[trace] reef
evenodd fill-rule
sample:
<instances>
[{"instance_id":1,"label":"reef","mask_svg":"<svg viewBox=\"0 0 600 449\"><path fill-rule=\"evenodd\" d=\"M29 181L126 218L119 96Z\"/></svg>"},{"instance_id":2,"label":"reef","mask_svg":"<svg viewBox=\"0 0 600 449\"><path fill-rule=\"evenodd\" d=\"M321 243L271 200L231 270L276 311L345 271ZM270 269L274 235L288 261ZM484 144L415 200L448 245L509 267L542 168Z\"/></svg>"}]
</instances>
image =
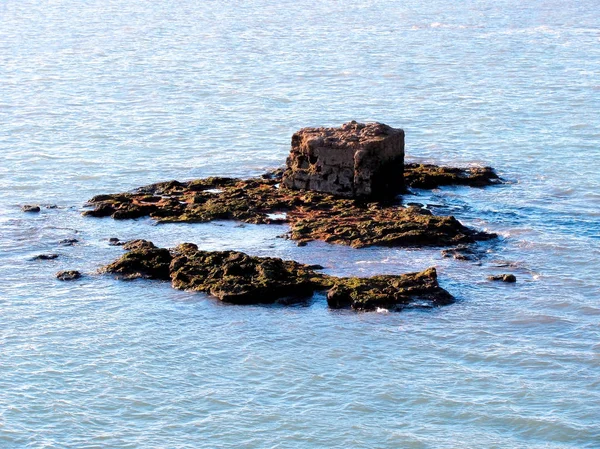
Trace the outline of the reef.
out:
<instances>
[{"instance_id":1,"label":"reef","mask_svg":"<svg viewBox=\"0 0 600 449\"><path fill-rule=\"evenodd\" d=\"M215 220L234 220L256 224L289 224L290 230L287 236L301 244L314 240L360 247L375 245L390 246L448 246L473 242L491 238L496 235L476 231L464 226L452 216L436 216L426 209L412 206L404 207L398 199L386 200L345 198L321 192L292 190L281 185L283 170L278 171L256 178L245 179L213 177L185 182L171 181L141 187L132 192L94 196L88 203L94 209L85 211L84 215L94 217L111 217L115 219L131 219L148 216L159 222L207 222ZM426 165L407 164L405 170L406 186L422 188L424 184L430 188L449 184L453 179L456 184L479 186L498 183L499 179L492 169L464 169Z\"/></svg>"},{"instance_id":2,"label":"reef","mask_svg":"<svg viewBox=\"0 0 600 449\"><path fill-rule=\"evenodd\" d=\"M329 276L318 272L322 267L269 257L256 257L235 251L202 251L193 243L184 243L172 249L158 248L150 241L136 240L125 244L123 248L128 251L119 259L101 269L102 273L110 273L124 279L142 278L169 281L175 289L204 292L224 302L236 304L257 304L288 303L309 298L317 291L327 291L327 302L331 308L349 308L366 311L381 308L389 310L400 310L408 306L432 307L450 304L455 298L438 285L435 267L418 273L378 276L367 278Z\"/></svg>"}]
</instances>

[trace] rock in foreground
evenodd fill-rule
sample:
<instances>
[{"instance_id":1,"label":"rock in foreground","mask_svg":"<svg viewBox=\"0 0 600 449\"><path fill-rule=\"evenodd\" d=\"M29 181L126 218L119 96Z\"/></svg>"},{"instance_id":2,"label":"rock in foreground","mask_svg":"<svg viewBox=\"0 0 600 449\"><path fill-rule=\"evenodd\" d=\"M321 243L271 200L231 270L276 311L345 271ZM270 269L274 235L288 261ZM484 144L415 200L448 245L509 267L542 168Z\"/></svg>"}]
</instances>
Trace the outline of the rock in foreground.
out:
<instances>
[{"instance_id":1,"label":"rock in foreground","mask_svg":"<svg viewBox=\"0 0 600 449\"><path fill-rule=\"evenodd\" d=\"M267 304L284 301L288 303L290 299L305 299L311 297L315 291L327 291L329 306L333 308L351 308L357 310L373 310L380 308L399 310L414 303L438 306L453 303L453 297L438 285L435 267L422 272L395 276L377 276L370 278L338 278L318 273L316 267L269 257L254 257L237 251L201 251L195 244L187 243L170 250L155 247L151 242L136 241L131 250L116 261L102 268L102 272L115 274L126 279L141 278L169 280L176 289L204 292L225 302L236 304Z\"/></svg>"},{"instance_id":2,"label":"rock in foreground","mask_svg":"<svg viewBox=\"0 0 600 449\"><path fill-rule=\"evenodd\" d=\"M292 136L292 146L283 177L283 185L291 189L316 191L343 197L388 197L400 192L403 186L404 146L404 131L378 123L361 124L353 121L338 128L303 128Z\"/></svg>"}]
</instances>

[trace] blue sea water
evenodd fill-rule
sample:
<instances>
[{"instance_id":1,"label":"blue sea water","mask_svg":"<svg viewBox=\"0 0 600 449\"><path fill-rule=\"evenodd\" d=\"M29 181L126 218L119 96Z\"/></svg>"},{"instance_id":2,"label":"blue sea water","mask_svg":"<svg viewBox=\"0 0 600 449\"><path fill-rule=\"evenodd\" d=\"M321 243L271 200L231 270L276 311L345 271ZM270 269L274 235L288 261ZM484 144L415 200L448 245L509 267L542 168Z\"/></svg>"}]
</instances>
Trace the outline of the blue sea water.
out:
<instances>
[{"instance_id":1,"label":"blue sea water","mask_svg":"<svg viewBox=\"0 0 600 449\"><path fill-rule=\"evenodd\" d=\"M0 0L0 448L600 448L600 171L600 13L594 0L470 0L452 3L439 0L291 1ZM350 248L315 242L303 248L279 237L286 226L239 226L235 223L157 226L147 219L125 222L81 217L82 204L95 194L122 191L158 181L220 175L253 176L284 163L292 132L304 126L338 125L351 120L382 122L405 129L408 160L495 167L508 184L485 189L453 188L417 192L409 198L476 228L498 233L500 238L482 247L486 255L479 263L443 258L439 249ZM447 308L392 313L359 313L329 310L322 295L302 307L230 306L203 295L173 290L168 284L144 281L118 282L95 271L121 254L108 238L147 238L164 247L191 241L206 249L230 249L321 264L334 275L399 273L437 266L441 284L460 300ZM60 269L79 269L86 277L72 284L54 278ZM487 282L488 275L509 272L518 276L515 285ZM32 215L20 211L21 204L57 205ZM59 253L57 260L32 261L39 253ZM72 247L58 243L71 237L80 241Z\"/></svg>"}]
</instances>

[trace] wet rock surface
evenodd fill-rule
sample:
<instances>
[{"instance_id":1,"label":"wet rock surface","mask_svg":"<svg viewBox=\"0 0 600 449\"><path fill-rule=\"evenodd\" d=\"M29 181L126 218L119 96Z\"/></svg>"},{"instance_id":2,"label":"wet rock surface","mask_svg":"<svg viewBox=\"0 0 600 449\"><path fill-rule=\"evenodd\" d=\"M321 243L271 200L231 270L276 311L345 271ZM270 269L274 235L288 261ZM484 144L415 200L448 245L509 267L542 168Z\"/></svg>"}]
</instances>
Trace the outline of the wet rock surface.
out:
<instances>
[{"instance_id":1,"label":"wet rock surface","mask_svg":"<svg viewBox=\"0 0 600 449\"><path fill-rule=\"evenodd\" d=\"M487 280L494 281L499 281L509 283L515 283L516 281L516 276L512 274L502 274L498 275L489 276Z\"/></svg>"},{"instance_id":2,"label":"wet rock surface","mask_svg":"<svg viewBox=\"0 0 600 449\"><path fill-rule=\"evenodd\" d=\"M409 305L419 304L429 307L445 305L453 302L453 297L438 285L435 268L430 268L422 272L393 276L377 276L370 278L338 278L316 272L320 267L269 257L254 257L238 251L201 251L195 244L185 243L172 249L156 248L151 242L139 240L123 246L131 249L116 261L102 268L101 272L114 274L124 279L147 278L171 281L173 288L203 292L229 303L240 304L268 304L277 302L288 304L292 298L301 299L309 298L317 291L327 291L328 305L333 308L351 308L357 310L373 310L380 308L399 310Z\"/></svg>"},{"instance_id":3,"label":"wet rock surface","mask_svg":"<svg viewBox=\"0 0 600 449\"><path fill-rule=\"evenodd\" d=\"M388 197L401 190L403 186L404 144L404 131L379 123L362 124L353 121L338 128L304 128L292 135L291 151L287 160L282 182L285 187L292 189L317 191L344 197Z\"/></svg>"},{"instance_id":4,"label":"wet rock surface","mask_svg":"<svg viewBox=\"0 0 600 449\"><path fill-rule=\"evenodd\" d=\"M414 188L427 189L434 189L442 186L459 185L474 187L483 187L502 183L502 181L491 167L473 167L469 168L447 167L430 164L422 164L410 163L404 165L404 175L406 185Z\"/></svg>"},{"instance_id":5,"label":"wet rock surface","mask_svg":"<svg viewBox=\"0 0 600 449\"><path fill-rule=\"evenodd\" d=\"M25 205L21 206L21 211L29 213L37 213L41 211L41 209L39 205Z\"/></svg>"},{"instance_id":6,"label":"wet rock surface","mask_svg":"<svg viewBox=\"0 0 600 449\"><path fill-rule=\"evenodd\" d=\"M369 278L343 278L336 280L333 287L328 291L327 296L328 305L332 308L350 307L357 310L373 310L378 308L391 309L398 309L418 302L429 307L447 305L454 302L453 296L439 286L437 279L437 271L432 267L421 272L404 274L400 276L376 276Z\"/></svg>"},{"instance_id":7,"label":"wet rock surface","mask_svg":"<svg viewBox=\"0 0 600 449\"><path fill-rule=\"evenodd\" d=\"M289 224L290 230L288 237L302 244L314 240L360 247L373 245L396 246L447 246L487 239L496 236L467 228L452 216L433 216L430 211L416 207L403 207L396 201L368 201L357 199L342 198L321 192L292 190L281 186L282 170L258 178L244 179L214 177L186 182L171 181L149 185L128 193L95 196L87 204L95 208L84 212L85 216L99 217L112 216L115 220L148 216L160 222L206 222L214 220L234 220L257 224ZM426 179L430 172L427 168L420 176ZM451 172L463 169L439 168ZM435 178L429 184L436 183Z\"/></svg>"},{"instance_id":8,"label":"wet rock surface","mask_svg":"<svg viewBox=\"0 0 600 449\"><path fill-rule=\"evenodd\" d=\"M51 253L47 254L41 254L34 256L32 260L53 260L58 258L59 256L59 254Z\"/></svg>"},{"instance_id":9,"label":"wet rock surface","mask_svg":"<svg viewBox=\"0 0 600 449\"><path fill-rule=\"evenodd\" d=\"M65 246L73 246L78 243L79 243L79 240L74 238L67 238L69 239L64 239L60 241L59 242L60 245Z\"/></svg>"},{"instance_id":10,"label":"wet rock surface","mask_svg":"<svg viewBox=\"0 0 600 449\"><path fill-rule=\"evenodd\" d=\"M66 270L64 271L60 271L56 274L56 278L63 281L70 281L78 279L82 277L82 275L79 271L73 270Z\"/></svg>"}]
</instances>

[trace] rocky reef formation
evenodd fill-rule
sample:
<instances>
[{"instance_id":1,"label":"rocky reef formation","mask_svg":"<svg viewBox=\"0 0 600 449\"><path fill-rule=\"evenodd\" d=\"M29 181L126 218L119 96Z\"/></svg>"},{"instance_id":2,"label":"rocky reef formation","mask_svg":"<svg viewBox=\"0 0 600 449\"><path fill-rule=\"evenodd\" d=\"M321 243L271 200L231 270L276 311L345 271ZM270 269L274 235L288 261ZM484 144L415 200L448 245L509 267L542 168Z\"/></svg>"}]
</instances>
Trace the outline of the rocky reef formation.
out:
<instances>
[{"instance_id":1,"label":"rocky reef formation","mask_svg":"<svg viewBox=\"0 0 600 449\"><path fill-rule=\"evenodd\" d=\"M343 198L320 192L291 190L281 186L282 173L279 171L259 178L243 179L214 177L186 182L171 181L142 187L133 192L96 196L87 203L95 208L84 212L85 216L101 217L110 216L116 219L129 219L148 216L160 222L206 222L214 220L235 220L255 224L288 223L290 227L289 237L301 243L317 240L360 247L372 245L399 246L446 246L486 239L495 236L467 228L452 216L435 216L430 211L417 207L404 207L393 201L371 201ZM448 173L447 178L454 176L463 180L469 179L468 171L461 169L438 167L433 176L429 166L411 167L412 177L427 180L432 176L428 184L433 185L442 173ZM491 171L490 182L498 177ZM478 176L477 185L482 181Z\"/></svg>"},{"instance_id":2,"label":"rocky reef formation","mask_svg":"<svg viewBox=\"0 0 600 449\"><path fill-rule=\"evenodd\" d=\"M304 128L292 135L291 151L287 160L282 182L285 187L298 190L307 190L333 194L342 197L388 197L401 190L404 182L403 174L404 160L404 131L378 123L361 124L353 121L338 128Z\"/></svg>"},{"instance_id":3,"label":"rocky reef formation","mask_svg":"<svg viewBox=\"0 0 600 449\"><path fill-rule=\"evenodd\" d=\"M319 266L312 266L270 257L255 257L236 251L201 251L195 244L185 243L170 250L156 247L152 242L137 240L123 246L128 252L114 262L102 268L101 272L114 274L124 279L143 278L171 281L173 287L177 289L204 292L225 302L236 304L268 304L279 302L289 303L293 299L307 299L317 291L327 291L327 301L331 308L351 308L357 310L373 310L380 308L399 310L407 306L416 304L427 307L446 305L453 302L453 297L438 284L435 268L430 268L422 272L393 276L377 276L370 278L338 278L318 273Z\"/></svg>"}]
</instances>

